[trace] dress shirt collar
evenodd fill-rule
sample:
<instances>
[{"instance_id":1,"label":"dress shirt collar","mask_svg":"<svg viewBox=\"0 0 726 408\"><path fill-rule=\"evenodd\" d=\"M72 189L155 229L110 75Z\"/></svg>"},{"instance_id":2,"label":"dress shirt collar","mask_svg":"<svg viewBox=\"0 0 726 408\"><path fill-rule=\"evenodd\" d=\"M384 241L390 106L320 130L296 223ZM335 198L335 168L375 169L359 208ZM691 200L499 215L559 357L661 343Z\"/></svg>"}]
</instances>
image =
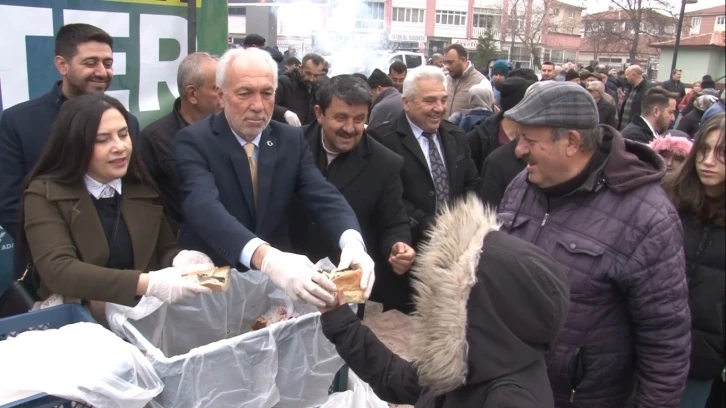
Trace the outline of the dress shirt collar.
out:
<instances>
[{"instance_id":1,"label":"dress shirt collar","mask_svg":"<svg viewBox=\"0 0 726 408\"><path fill-rule=\"evenodd\" d=\"M104 184L94 179L86 174L84 177L84 181L88 192L96 199L102 198L113 197L113 191L119 194L122 194L122 180L119 178L112 181L106 184Z\"/></svg>"}]
</instances>

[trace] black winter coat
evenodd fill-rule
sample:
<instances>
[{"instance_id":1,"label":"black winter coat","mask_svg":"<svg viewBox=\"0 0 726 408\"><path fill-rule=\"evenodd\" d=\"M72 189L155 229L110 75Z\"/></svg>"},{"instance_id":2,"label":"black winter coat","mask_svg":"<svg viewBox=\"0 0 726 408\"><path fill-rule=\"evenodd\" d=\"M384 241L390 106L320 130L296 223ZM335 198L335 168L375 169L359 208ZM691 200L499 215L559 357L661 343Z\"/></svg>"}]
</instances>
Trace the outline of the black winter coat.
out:
<instances>
[{"instance_id":1,"label":"black winter coat","mask_svg":"<svg viewBox=\"0 0 726 408\"><path fill-rule=\"evenodd\" d=\"M712 379L719 377L726 363L724 355L724 329L726 313L724 305L726 294L726 240L726 231L723 227L699 225L690 214L681 213L680 217L683 228L689 290L689 303L692 316L692 342L690 376L703 379Z\"/></svg>"},{"instance_id":2,"label":"black winter coat","mask_svg":"<svg viewBox=\"0 0 726 408\"><path fill-rule=\"evenodd\" d=\"M501 201L508 186L517 175L526 168L527 164L522 160L516 157L515 150L519 139L515 139L496 149L484 162L481 175L481 184L480 197L484 203L492 207L497 207Z\"/></svg>"},{"instance_id":3,"label":"black winter coat","mask_svg":"<svg viewBox=\"0 0 726 408\"><path fill-rule=\"evenodd\" d=\"M275 99L275 106L273 114L273 119L283 123L287 123L284 117L285 112L289 110L295 113L298 117L302 125L307 125L313 122L316 118L314 112L314 97L317 86L311 86L304 82L298 70L296 69L279 76Z\"/></svg>"},{"instance_id":4,"label":"black winter coat","mask_svg":"<svg viewBox=\"0 0 726 408\"><path fill-rule=\"evenodd\" d=\"M683 116L679 122L677 129L686 133L692 138L694 138L700 127L700 123L704 112L694 109L688 113Z\"/></svg>"},{"instance_id":5,"label":"black winter coat","mask_svg":"<svg viewBox=\"0 0 726 408\"><path fill-rule=\"evenodd\" d=\"M504 114L500 113L492 115L483 122L478 125L472 130L466 133L466 137L468 141L472 158L476 166L478 174L481 174L484 161L494 150L500 146L498 139L498 132Z\"/></svg>"}]
</instances>

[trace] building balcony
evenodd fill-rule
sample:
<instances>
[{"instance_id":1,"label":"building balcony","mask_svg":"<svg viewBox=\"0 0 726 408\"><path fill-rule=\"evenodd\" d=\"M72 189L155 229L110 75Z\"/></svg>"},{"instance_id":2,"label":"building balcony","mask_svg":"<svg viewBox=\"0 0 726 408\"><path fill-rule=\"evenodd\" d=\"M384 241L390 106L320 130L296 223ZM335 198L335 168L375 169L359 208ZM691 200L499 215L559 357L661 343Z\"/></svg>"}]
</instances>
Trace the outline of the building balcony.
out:
<instances>
[{"instance_id":1,"label":"building balcony","mask_svg":"<svg viewBox=\"0 0 726 408\"><path fill-rule=\"evenodd\" d=\"M472 34L474 38L478 38L482 36L486 35L488 28L474 27L473 28ZM494 39L499 40L501 35L500 30L497 28L492 28L491 31L492 35Z\"/></svg>"}]
</instances>

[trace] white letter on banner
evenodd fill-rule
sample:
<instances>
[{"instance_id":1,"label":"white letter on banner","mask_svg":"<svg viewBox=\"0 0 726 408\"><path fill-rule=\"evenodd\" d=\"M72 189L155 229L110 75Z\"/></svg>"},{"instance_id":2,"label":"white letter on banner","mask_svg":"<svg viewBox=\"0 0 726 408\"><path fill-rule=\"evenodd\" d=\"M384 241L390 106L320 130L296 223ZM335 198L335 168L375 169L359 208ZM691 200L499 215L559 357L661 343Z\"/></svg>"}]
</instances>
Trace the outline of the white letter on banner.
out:
<instances>
[{"instance_id":1,"label":"white letter on banner","mask_svg":"<svg viewBox=\"0 0 726 408\"><path fill-rule=\"evenodd\" d=\"M25 36L54 36L52 9L46 8L0 5L0 49L2 53L0 60L0 83L2 90L1 96L4 110L14 105L29 100L28 60ZM52 65L52 56L47 58L47 63Z\"/></svg>"},{"instance_id":2,"label":"white letter on banner","mask_svg":"<svg viewBox=\"0 0 726 408\"><path fill-rule=\"evenodd\" d=\"M141 14L140 19L140 53L139 92L139 112L160 110L158 91L158 82L165 82L171 92L176 97L180 96L176 82L178 68L182 60L187 54L187 20L178 16L164 15L155 15ZM174 61L160 61L160 39L169 39L176 40L180 47L180 54Z\"/></svg>"},{"instance_id":3,"label":"white letter on banner","mask_svg":"<svg viewBox=\"0 0 726 408\"><path fill-rule=\"evenodd\" d=\"M64 24L81 23L91 24L100 28L107 32L111 37L116 38L129 37L130 27L129 13L76 10L66 9L64 12ZM114 61L113 66L114 76L121 75L126 75L127 70L126 61L126 53L118 52L113 52ZM128 111L129 108L130 90L115 90L113 91L107 91L106 94L119 100Z\"/></svg>"}]
</instances>

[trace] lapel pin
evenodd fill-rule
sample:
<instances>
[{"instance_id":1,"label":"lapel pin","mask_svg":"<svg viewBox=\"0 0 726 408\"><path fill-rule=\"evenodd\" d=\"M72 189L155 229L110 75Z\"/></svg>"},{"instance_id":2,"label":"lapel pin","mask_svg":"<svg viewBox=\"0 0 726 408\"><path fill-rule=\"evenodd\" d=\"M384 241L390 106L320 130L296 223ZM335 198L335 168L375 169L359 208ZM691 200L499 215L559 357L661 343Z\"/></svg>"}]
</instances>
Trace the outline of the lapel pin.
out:
<instances>
[{"instance_id":1,"label":"lapel pin","mask_svg":"<svg viewBox=\"0 0 726 408\"><path fill-rule=\"evenodd\" d=\"M267 141L267 145L271 147L272 145L273 147L273 142L271 141Z\"/></svg>"}]
</instances>

